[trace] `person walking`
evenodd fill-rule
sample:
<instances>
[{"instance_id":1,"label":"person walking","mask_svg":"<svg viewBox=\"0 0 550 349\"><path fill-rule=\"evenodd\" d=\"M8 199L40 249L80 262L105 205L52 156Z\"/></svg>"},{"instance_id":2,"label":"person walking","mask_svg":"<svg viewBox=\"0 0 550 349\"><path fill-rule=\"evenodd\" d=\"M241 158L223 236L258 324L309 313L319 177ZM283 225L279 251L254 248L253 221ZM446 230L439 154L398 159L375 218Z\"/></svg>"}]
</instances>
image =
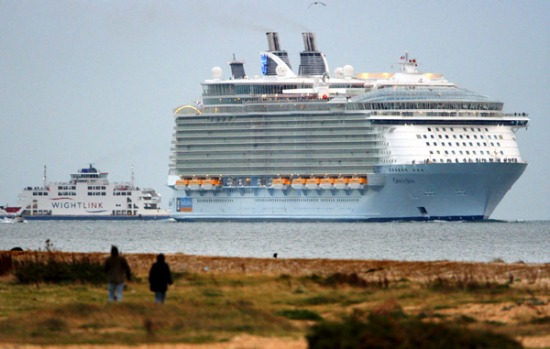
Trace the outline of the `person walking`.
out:
<instances>
[{"instance_id":1,"label":"person walking","mask_svg":"<svg viewBox=\"0 0 550 349\"><path fill-rule=\"evenodd\" d=\"M157 256L157 261L152 266L150 270L149 275L150 290L155 293L155 303L160 304L164 304L165 302L168 285L172 285L172 281L171 272L169 266L165 261L165 257L162 253Z\"/></svg>"},{"instance_id":2,"label":"person walking","mask_svg":"<svg viewBox=\"0 0 550 349\"><path fill-rule=\"evenodd\" d=\"M104 266L108 281L109 300L110 302L117 301L121 301L124 287L125 280L131 281L131 270L125 258L120 256L118 248L113 245L111 249L111 256L106 259Z\"/></svg>"}]
</instances>

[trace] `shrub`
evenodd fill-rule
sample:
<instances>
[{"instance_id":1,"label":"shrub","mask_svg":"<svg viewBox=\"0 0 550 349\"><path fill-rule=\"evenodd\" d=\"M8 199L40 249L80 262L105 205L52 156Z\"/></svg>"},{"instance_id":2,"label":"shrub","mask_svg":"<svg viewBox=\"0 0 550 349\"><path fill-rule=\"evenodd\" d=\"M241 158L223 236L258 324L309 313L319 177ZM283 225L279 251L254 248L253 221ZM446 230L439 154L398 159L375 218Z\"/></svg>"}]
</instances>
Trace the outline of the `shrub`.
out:
<instances>
[{"instance_id":1,"label":"shrub","mask_svg":"<svg viewBox=\"0 0 550 349\"><path fill-rule=\"evenodd\" d=\"M369 314L366 319L356 316L348 317L339 322L331 321L323 321L312 327L306 337L309 349L340 348L404 349L421 348L446 348L450 349L467 348L489 348L508 349L523 348L520 344L514 340L501 334L497 334L487 331L471 330L467 328L443 323L425 323L418 319L412 318L400 318L375 314Z\"/></svg>"},{"instance_id":2,"label":"shrub","mask_svg":"<svg viewBox=\"0 0 550 349\"><path fill-rule=\"evenodd\" d=\"M286 309L278 312L277 314L293 320L310 320L317 321L322 320L322 317L316 312L305 309Z\"/></svg>"},{"instance_id":3,"label":"shrub","mask_svg":"<svg viewBox=\"0 0 550 349\"><path fill-rule=\"evenodd\" d=\"M15 264L15 274L17 281L24 284L33 283L67 283L76 282L98 284L105 282L105 273L103 267L100 263L85 258L81 260L63 261L56 261L51 259L46 262L35 260L20 262Z\"/></svg>"},{"instance_id":4,"label":"shrub","mask_svg":"<svg viewBox=\"0 0 550 349\"><path fill-rule=\"evenodd\" d=\"M13 267L13 262L12 258L11 253L0 253L0 276L5 275L11 272Z\"/></svg>"}]
</instances>

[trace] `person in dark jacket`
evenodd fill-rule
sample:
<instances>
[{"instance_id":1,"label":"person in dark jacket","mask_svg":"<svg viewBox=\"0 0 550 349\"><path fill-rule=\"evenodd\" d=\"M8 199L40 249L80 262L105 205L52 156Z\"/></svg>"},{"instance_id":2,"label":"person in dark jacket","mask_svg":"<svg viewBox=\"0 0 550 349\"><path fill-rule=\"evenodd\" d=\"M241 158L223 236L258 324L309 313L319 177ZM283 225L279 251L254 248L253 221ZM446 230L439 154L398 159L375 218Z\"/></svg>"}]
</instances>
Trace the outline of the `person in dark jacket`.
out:
<instances>
[{"instance_id":1,"label":"person in dark jacket","mask_svg":"<svg viewBox=\"0 0 550 349\"><path fill-rule=\"evenodd\" d=\"M117 247L112 245L111 252L111 256L107 258L104 265L104 269L107 275L109 295L109 301L122 301L122 295L125 280L131 281L131 270L125 258L120 255Z\"/></svg>"},{"instance_id":2,"label":"person in dark jacket","mask_svg":"<svg viewBox=\"0 0 550 349\"><path fill-rule=\"evenodd\" d=\"M171 272L169 266L165 261L165 257L162 253L157 256L157 262L153 264L150 270L149 275L150 290L155 293L155 303L164 304L166 298L166 294L168 287L168 285L172 285L172 281Z\"/></svg>"}]
</instances>

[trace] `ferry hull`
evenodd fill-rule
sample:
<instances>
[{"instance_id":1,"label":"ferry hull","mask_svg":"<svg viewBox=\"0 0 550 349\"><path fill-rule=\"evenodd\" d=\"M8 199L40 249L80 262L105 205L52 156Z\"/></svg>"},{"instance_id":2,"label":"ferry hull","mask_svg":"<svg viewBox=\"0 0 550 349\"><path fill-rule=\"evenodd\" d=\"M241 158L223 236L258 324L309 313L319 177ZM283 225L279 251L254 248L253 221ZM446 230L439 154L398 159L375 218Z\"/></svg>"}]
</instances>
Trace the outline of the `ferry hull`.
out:
<instances>
[{"instance_id":1,"label":"ferry hull","mask_svg":"<svg viewBox=\"0 0 550 349\"><path fill-rule=\"evenodd\" d=\"M482 220L488 218L507 192L524 171L526 167L526 163L449 163L443 164L397 165L376 167L373 177L377 180L362 189L300 189L277 190L264 187L250 188L241 187L223 188L212 191L175 190L172 218L178 221L222 220L263 221L380 221L403 220Z\"/></svg>"},{"instance_id":2,"label":"ferry hull","mask_svg":"<svg viewBox=\"0 0 550 349\"><path fill-rule=\"evenodd\" d=\"M78 215L33 215L31 216L23 216L24 219L28 221L59 220L63 220L65 221L70 220L105 221L105 220L112 221L125 221L138 220L136 221L145 220L165 220L170 219L170 215L138 216L100 216Z\"/></svg>"}]
</instances>

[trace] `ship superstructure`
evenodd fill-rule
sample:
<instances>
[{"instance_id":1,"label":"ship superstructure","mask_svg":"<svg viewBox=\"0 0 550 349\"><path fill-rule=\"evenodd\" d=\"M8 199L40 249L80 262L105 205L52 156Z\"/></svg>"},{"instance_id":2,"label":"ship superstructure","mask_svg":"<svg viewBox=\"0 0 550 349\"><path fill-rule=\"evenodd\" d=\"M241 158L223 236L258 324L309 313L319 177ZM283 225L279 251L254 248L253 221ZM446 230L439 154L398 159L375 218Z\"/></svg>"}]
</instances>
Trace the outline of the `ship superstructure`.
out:
<instances>
[{"instance_id":1,"label":"ship superstructure","mask_svg":"<svg viewBox=\"0 0 550 349\"><path fill-rule=\"evenodd\" d=\"M22 208L21 214L26 220L41 219L154 219L169 218L168 213L160 207L162 197L152 188L141 188L134 185L132 172L132 181L126 182L109 182L108 173L100 171L90 164L88 168L83 168L70 175L70 180L66 182L47 182L46 168L44 168L43 186L26 187L19 196L19 202Z\"/></svg>"},{"instance_id":2,"label":"ship superstructure","mask_svg":"<svg viewBox=\"0 0 550 349\"><path fill-rule=\"evenodd\" d=\"M394 73L355 74L351 65L336 69L330 74L326 57L318 50L314 33L303 33L304 49L301 53L298 74L293 72L286 51L281 49L277 33L267 33L268 50L260 53L263 76L250 78L245 73L243 62L233 60L230 64L233 76L223 80L221 68L212 68L213 78L203 82L202 102L175 109L175 127L168 185L174 190L173 217L178 220L216 219L335 220L456 219L486 219L527 166L518 149L514 132L528 125L527 114L504 114L502 102L459 87L436 74L418 72L416 60L404 55L400 61L401 71Z\"/></svg>"}]
</instances>

